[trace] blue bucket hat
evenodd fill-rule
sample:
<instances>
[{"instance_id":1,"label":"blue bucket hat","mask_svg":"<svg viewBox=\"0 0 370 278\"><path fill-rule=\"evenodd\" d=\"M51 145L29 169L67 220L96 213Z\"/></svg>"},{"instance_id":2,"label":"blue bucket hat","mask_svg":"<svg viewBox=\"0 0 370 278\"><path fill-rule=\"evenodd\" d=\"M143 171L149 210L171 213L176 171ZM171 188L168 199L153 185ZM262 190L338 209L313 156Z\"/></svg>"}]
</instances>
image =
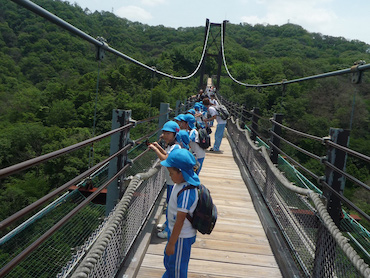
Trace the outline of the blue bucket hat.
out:
<instances>
[{"instance_id":1,"label":"blue bucket hat","mask_svg":"<svg viewBox=\"0 0 370 278\"><path fill-rule=\"evenodd\" d=\"M176 137L176 140L183 145L182 146L182 147L188 150L189 150L189 146L188 146L190 141L189 134L186 130L180 130Z\"/></svg>"},{"instance_id":2,"label":"blue bucket hat","mask_svg":"<svg viewBox=\"0 0 370 278\"><path fill-rule=\"evenodd\" d=\"M193 129L195 128L194 124L196 121L195 117L193 115L189 114L185 114L183 118L183 121L187 122L190 128Z\"/></svg>"},{"instance_id":3,"label":"blue bucket hat","mask_svg":"<svg viewBox=\"0 0 370 278\"><path fill-rule=\"evenodd\" d=\"M174 149L174 150L170 152L166 160L162 161L161 164L162 165L166 167L173 167L181 170L183 176L185 181L192 185L199 185L200 181L198 176L194 171L193 167L196 165L196 161L193 155L188 150L184 149Z\"/></svg>"},{"instance_id":4,"label":"blue bucket hat","mask_svg":"<svg viewBox=\"0 0 370 278\"><path fill-rule=\"evenodd\" d=\"M202 109L202 105L199 103L195 103L194 108L196 110L201 110Z\"/></svg>"},{"instance_id":5,"label":"blue bucket hat","mask_svg":"<svg viewBox=\"0 0 370 278\"><path fill-rule=\"evenodd\" d=\"M174 117L174 120L181 121L184 115L185 114L179 114L178 116Z\"/></svg>"},{"instance_id":6,"label":"blue bucket hat","mask_svg":"<svg viewBox=\"0 0 370 278\"><path fill-rule=\"evenodd\" d=\"M162 129L162 131L166 131L173 132L177 134L180 130L180 128L178 124L176 122L172 121L169 121L165 123Z\"/></svg>"},{"instance_id":7,"label":"blue bucket hat","mask_svg":"<svg viewBox=\"0 0 370 278\"><path fill-rule=\"evenodd\" d=\"M195 115L196 112L195 109L189 109L188 112L189 113L193 115Z\"/></svg>"}]
</instances>

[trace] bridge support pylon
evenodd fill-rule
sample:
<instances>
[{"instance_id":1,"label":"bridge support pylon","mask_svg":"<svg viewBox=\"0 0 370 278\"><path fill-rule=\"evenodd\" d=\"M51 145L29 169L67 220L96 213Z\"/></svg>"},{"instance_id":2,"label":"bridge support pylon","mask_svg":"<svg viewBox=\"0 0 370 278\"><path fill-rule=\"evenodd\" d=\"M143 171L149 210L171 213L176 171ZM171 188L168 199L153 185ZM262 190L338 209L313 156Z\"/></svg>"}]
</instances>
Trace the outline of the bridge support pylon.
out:
<instances>
[{"instance_id":1,"label":"bridge support pylon","mask_svg":"<svg viewBox=\"0 0 370 278\"><path fill-rule=\"evenodd\" d=\"M121 178L117 179L110 184L107 188L106 207L106 216L108 216L110 212L116 205L120 197L121 182L123 178L123 175ZM129 130L125 130L112 135L110 145L110 155L112 155L121 149L129 143ZM129 123L131 119L131 110L124 110L114 109L112 112L112 130L123 126ZM127 151L110 161L108 171L108 180L112 177L121 169L128 163L127 156Z\"/></svg>"}]
</instances>

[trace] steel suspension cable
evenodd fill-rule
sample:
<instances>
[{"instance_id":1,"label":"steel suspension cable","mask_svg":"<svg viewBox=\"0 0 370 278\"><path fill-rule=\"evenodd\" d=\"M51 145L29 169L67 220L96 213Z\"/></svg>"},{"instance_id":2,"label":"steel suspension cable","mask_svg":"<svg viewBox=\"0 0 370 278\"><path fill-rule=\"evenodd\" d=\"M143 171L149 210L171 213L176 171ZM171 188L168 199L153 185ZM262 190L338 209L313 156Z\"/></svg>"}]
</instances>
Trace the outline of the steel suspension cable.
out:
<instances>
[{"instance_id":1,"label":"steel suspension cable","mask_svg":"<svg viewBox=\"0 0 370 278\"><path fill-rule=\"evenodd\" d=\"M102 49L118 56L146 69L161 75L172 79L181 80L185 80L190 78L194 76L198 71L204 59L209 35L210 26L208 26L206 38L204 42L202 55L199 63L197 67L193 73L187 76L181 77L177 77L158 70L154 68L136 60L127 55L122 53L115 49L108 46L109 45L96 39L65 21L53 14L34 3L28 0L11 0L14 2L24 7L38 15L61 27L74 34Z\"/></svg>"},{"instance_id":2,"label":"steel suspension cable","mask_svg":"<svg viewBox=\"0 0 370 278\"><path fill-rule=\"evenodd\" d=\"M223 59L224 66L227 72L229 77L236 83L245 87L260 88L274 86L283 85L305 81L323 78L340 75L351 73L364 71L370 69L370 64L362 65L358 65L351 68L340 70L330 72L311 76L296 79L290 80L284 80L280 82L271 83L263 84L250 84L241 82L234 78L231 74L227 66L226 60L224 52L224 47L223 28L223 24L221 24L221 47Z\"/></svg>"}]
</instances>

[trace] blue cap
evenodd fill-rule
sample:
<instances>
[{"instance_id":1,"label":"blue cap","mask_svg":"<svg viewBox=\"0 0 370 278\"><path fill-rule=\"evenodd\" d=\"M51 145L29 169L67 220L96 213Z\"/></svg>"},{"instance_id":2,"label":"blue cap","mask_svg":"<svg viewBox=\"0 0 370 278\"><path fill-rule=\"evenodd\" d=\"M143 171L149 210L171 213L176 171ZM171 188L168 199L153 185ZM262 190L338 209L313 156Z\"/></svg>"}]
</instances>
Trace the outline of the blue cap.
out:
<instances>
[{"instance_id":1,"label":"blue cap","mask_svg":"<svg viewBox=\"0 0 370 278\"><path fill-rule=\"evenodd\" d=\"M176 122L172 121L169 121L165 123L162 129L162 131L166 131L173 132L177 134L180 130L180 128L178 124Z\"/></svg>"},{"instance_id":2,"label":"blue cap","mask_svg":"<svg viewBox=\"0 0 370 278\"><path fill-rule=\"evenodd\" d=\"M178 116L174 117L174 120L181 121L184 115L185 114L179 114Z\"/></svg>"},{"instance_id":3,"label":"blue cap","mask_svg":"<svg viewBox=\"0 0 370 278\"><path fill-rule=\"evenodd\" d=\"M195 103L194 108L196 110L201 110L202 108L202 104L198 103Z\"/></svg>"},{"instance_id":4,"label":"blue cap","mask_svg":"<svg viewBox=\"0 0 370 278\"><path fill-rule=\"evenodd\" d=\"M189 134L186 130L180 130L176 137L177 142L179 142L182 146L184 148L188 150L189 149L189 145L188 147L190 141Z\"/></svg>"},{"instance_id":5,"label":"blue cap","mask_svg":"<svg viewBox=\"0 0 370 278\"><path fill-rule=\"evenodd\" d=\"M189 113L193 115L195 115L196 112L195 109L189 109L188 112Z\"/></svg>"},{"instance_id":6,"label":"blue cap","mask_svg":"<svg viewBox=\"0 0 370 278\"><path fill-rule=\"evenodd\" d=\"M196 121L195 117L193 115L189 114L185 114L183 118L183 121L187 122L190 128L193 129L195 128L194 124Z\"/></svg>"},{"instance_id":7,"label":"blue cap","mask_svg":"<svg viewBox=\"0 0 370 278\"><path fill-rule=\"evenodd\" d=\"M174 149L174 150L170 152L166 160L162 161L161 164L162 165L166 167L173 167L181 170L183 176L185 181L192 185L199 185L200 181L198 176L194 171L193 167L196 165L196 161L193 155L188 150L184 149Z\"/></svg>"}]
</instances>

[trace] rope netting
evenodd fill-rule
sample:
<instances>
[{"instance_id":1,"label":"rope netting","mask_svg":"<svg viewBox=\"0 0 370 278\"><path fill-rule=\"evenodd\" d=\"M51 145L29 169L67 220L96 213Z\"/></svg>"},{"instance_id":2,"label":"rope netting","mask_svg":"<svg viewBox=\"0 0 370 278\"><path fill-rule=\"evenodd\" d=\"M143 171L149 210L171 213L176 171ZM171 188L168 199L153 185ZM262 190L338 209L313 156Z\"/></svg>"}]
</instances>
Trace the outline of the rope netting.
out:
<instances>
[{"instance_id":1,"label":"rope netting","mask_svg":"<svg viewBox=\"0 0 370 278\"><path fill-rule=\"evenodd\" d=\"M240 128L239 121L232 118L227 125L229 136L235 143L242 157L273 215L304 274L308 277L370 277L370 269L363 259L367 255L363 252L369 249L369 234L364 228L346 214L341 223L340 229L336 226L329 215L323 202L323 197L308 180L303 179L303 175L295 175L294 184L288 179L297 172L293 167L288 168L286 160L281 160L282 165L276 167L271 161L265 146L258 147L251 139L248 131ZM364 250L358 250L358 245L355 241L360 242ZM278 168L284 169L284 176Z\"/></svg>"}]
</instances>

